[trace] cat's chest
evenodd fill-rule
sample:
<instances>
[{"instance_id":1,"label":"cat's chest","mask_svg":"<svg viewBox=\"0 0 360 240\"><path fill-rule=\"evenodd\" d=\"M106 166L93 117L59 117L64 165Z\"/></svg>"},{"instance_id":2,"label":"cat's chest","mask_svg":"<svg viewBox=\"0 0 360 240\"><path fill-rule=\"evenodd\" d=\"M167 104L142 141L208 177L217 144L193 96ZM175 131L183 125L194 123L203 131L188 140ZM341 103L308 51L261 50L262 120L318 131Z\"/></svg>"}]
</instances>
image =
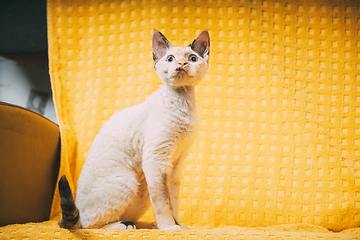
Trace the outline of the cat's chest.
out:
<instances>
[{"instance_id":1,"label":"cat's chest","mask_svg":"<svg viewBox=\"0 0 360 240\"><path fill-rule=\"evenodd\" d=\"M171 134L174 138L172 139L173 141L172 153L173 159L179 159L184 155L182 154L186 153L192 144L194 139L195 139L198 128L198 115L194 112L189 112L191 113L185 115L181 115L181 118L176 118L179 120L178 121Z\"/></svg>"},{"instance_id":2,"label":"cat's chest","mask_svg":"<svg viewBox=\"0 0 360 240\"><path fill-rule=\"evenodd\" d=\"M193 110L186 113L182 112L180 112L174 121L177 121L177 126L179 134L186 136L187 135L192 133L196 130L198 123L198 116L196 112L196 111L193 111Z\"/></svg>"},{"instance_id":3,"label":"cat's chest","mask_svg":"<svg viewBox=\"0 0 360 240\"><path fill-rule=\"evenodd\" d=\"M146 135L150 138L157 137L161 138L163 137L172 141L175 140L186 139L195 132L197 128L198 117L194 94L190 95L185 93L179 95L178 93L163 87L153 94L149 99L147 104L149 113L146 126L145 124Z\"/></svg>"},{"instance_id":4,"label":"cat's chest","mask_svg":"<svg viewBox=\"0 0 360 240\"><path fill-rule=\"evenodd\" d=\"M183 101L178 100L171 103L171 106L167 106L168 112L167 111L168 116L168 120L173 129L173 131L177 132L181 137L185 137L186 135L190 134L196 129L198 122L198 118L197 109L194 103L190 103L185 101Z\"/></svg>"},{"instance_id":5,"label":"cat's chest","mask_svg":"<svg viewBox=\"0 0 360 240\"><path fill-rule=\"evenodd\" d=\"M194 93L188 93L184 91L179 93L178 92L174 93L174 92L164 99L163 104L170 117L170 119L178 124L182 128L191 128L197 124L198 117L196 103Z\"/></svg>"}]
</instances>

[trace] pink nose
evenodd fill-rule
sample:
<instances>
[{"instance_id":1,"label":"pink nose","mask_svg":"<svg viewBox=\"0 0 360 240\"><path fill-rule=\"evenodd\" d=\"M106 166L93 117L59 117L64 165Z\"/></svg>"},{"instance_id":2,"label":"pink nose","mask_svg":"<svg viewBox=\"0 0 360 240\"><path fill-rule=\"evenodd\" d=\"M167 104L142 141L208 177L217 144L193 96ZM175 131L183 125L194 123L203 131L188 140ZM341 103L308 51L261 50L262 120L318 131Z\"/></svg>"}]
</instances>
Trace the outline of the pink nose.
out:
<instances>
[{"instance_id":1,"label":"pink nose","mask_svg":"<svg viewBox=\"0 0 360 240\"><path fill-rule=\"evenodd\" d=\"M178 64L182 67L183 67L188 63L185 61L179 61Z\"/></svg>"}]
</instances>

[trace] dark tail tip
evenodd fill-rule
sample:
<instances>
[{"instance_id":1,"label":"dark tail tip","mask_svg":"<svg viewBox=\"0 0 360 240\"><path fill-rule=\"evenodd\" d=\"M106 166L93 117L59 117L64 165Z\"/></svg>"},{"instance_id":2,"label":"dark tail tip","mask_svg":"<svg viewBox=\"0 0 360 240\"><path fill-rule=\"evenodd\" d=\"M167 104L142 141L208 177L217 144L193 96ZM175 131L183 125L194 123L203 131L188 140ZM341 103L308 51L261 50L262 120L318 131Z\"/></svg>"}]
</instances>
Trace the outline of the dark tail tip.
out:
<instances>
[{"instance_id":1,"label":"dark tail tip","mask_svg":"<svg viewBox=\"0 0 360 240\"><path fill-rule=\"evenodd\" d=\"M59 189L60 197L60 201L62 213L62 217L60 221L58 223L61 228L72 229L76 229L80 228L80 219L79 210L77 209L71 189L65 175L63 175L59 181L58 185Z\"/></svg>"},{"instance_id":2,"label":"dark tail tip","mask_svg":"<svg viewBox=\"0 0 360 240\"><path fill-rule=\"evenodd\" d=\"M73 195L70 188L69 184L65 175L63 175L60 179L58 185L61 198L72 198L73 200Z\"/></svg>"}]
</instances>

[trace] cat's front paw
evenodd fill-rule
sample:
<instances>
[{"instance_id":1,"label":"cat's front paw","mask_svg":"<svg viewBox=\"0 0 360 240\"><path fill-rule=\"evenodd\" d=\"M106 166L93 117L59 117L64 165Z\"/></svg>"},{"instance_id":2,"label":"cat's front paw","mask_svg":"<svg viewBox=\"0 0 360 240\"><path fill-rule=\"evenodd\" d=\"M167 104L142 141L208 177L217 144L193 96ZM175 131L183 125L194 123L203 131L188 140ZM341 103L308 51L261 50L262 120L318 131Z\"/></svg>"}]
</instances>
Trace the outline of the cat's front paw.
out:
<instances>
[{"instance_id":1,"label":"cat's front paw","mask_svg":"<svg viewBox=\"0 0 360 240\"><path fill-rule=\"evenodd\" d=\"M174 225L172 226L171 226L161 229L162 230L182 230L182 227L178 225Z\"/></svg>"}]
</instances>

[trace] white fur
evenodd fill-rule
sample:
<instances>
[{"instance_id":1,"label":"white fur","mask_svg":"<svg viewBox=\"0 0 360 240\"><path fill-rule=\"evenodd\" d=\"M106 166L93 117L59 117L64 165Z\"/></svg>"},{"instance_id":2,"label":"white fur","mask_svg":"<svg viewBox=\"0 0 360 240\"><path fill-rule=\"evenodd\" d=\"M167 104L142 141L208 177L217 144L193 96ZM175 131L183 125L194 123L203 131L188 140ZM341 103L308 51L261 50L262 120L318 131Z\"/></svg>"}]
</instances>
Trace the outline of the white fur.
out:
<instances>
[{"instance_id":1,"label":"white fur","mask_svg":"<svg viewBox=\"0 0 360 240\"><path fill-rule=\"evenodd\" d=\"M122 221L130 221L135 223L144 213L152 202L158 227L162 229L182 229L176 223L180 224L178 214L180 179L180 166L186 156L195 136L198 119L194 87L205 74L208 67L208 58L199 58L199 62L188 64L186 74L182 72L180 77L175 70L179 63L168 63L165 58L171 53L179 61L186 61L189 54L197 54L189 47L171 47L166 51L166 55L156 61L155 68L157 73L163 82L163 86L152 94L147 100L140 104L117 112L106 122L97 135L90 149L78 181L77 198L76 204L80 212L82 228L94 228L105 227L111 223ZM110 228L117 227L113 223Z\"/></svg>"}]
</instances>

